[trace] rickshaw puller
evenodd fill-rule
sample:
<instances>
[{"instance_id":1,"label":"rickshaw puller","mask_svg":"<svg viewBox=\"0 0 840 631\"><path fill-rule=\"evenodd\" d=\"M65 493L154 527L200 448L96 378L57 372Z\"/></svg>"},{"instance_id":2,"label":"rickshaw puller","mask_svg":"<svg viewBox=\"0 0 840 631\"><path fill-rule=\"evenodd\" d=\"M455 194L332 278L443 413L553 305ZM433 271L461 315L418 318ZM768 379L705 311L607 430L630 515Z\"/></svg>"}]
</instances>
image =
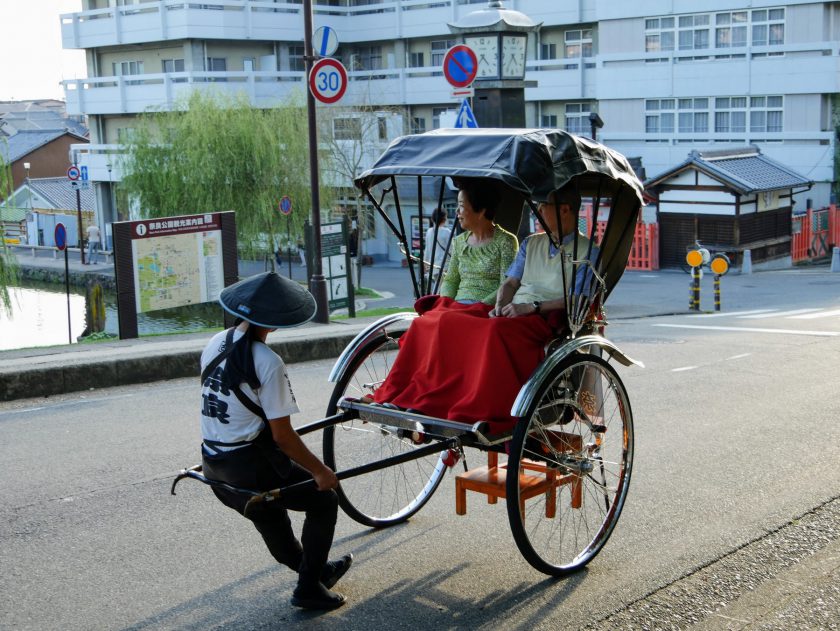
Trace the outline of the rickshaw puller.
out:
<instances>
[{"instance_id":1,"label":"rickshaw puller","mask_svg":"<svg viewBox=\"0 0 840 631\"><path fill-rule=\"evenodd\" d=\"M348 554L336 561L327 562L337 518L337 476L309 450L291 425L290 415L299 412L282 359L265 344L266 335L277 328L301 325L315 315L315 301L311 294L299 285L268 271L224 288L219 299L223 308L237 317L236 326L213 337L201 356L203 405L201 415L203 473L209 478L254 491L267 491L309 479L315 479L317 489L294 492L255 508L249 516L275 560L298 572L298 583L291 600L293 605L310 609L333 609L345 603L345 596L330 589L350 567L353 556ZM214 486L213 491L222 503L243 515L248 496ZM293 533L287 509L306 512L300 542Z\"/></svg>"}]
</instances>

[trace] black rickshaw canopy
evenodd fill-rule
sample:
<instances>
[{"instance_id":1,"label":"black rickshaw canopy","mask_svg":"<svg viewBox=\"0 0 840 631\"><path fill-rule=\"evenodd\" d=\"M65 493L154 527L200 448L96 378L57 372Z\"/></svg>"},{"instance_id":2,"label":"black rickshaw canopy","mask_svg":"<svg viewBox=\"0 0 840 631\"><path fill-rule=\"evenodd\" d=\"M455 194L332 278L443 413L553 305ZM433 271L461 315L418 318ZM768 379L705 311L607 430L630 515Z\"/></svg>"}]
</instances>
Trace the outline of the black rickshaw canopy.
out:
<instances>
[{"instance_id":1,"label":"black rickshaw canopy","mask_svg":"<svg viewBox=\"0 0 840 631\"><path fill-rule=\"evenodd\" d=\"M595 141L555 129L519 129L479 128L475 129L440 129L422 134L403 136L394 140L372 167L361 174L354 182L367 195L378 184L401 176L467 178L489 178L499 182L535 209L535 203L546 200L551 192L573 181L582 197L592 197L596 211L601 200L609 199L610 213L608 226L601 240L598 272L605 277L607 295L623 273L632 243L639 211L643 203L642 197L643 187L626 158L621 154Z\"/></svg>"}]
</instances>

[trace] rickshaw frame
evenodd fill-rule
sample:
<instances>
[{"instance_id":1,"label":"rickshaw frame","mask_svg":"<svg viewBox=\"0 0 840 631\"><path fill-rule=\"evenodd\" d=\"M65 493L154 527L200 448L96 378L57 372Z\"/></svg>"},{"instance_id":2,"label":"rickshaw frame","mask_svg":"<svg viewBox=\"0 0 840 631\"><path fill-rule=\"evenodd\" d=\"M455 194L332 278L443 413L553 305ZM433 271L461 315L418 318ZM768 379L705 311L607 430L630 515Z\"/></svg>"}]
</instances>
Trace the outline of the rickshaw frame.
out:
<instances>
[{"instance_id":1,"label":"rickshaw frame","mask_svg":"<svg viewBox=\"0 0 840 631\"><path fill-rule=\"evenodd\" d=\"M642 199L642 186L623 156L595 142L556 130L442 130L396 139L374 165L355 182L403 246L416 299L438 290L442 278L420 258L415 269L399 195L398 177L417 177L420 249L423 253L423 177L439 177L438 207L442 206L447 176L455 181L470 177L493 180L522 207L528 207L545 230L546 224L537 203L571 181L582 194L593 198L593 221L588 250L582 258L574 239L571 279L577 279L579 266L591 268L582 291L564 275L567 302L565 335L554 342L545 358L520 390L509 415L525 420L507 433L491 434L485 422L466 424L399 409L383 408L346 395L346 389L363 363L386 356L382 349L390 343L394 354L399 338L418 314L395 313L369 325L342 351L328 378L336 384L326 417L297 429L300 435L324 429L324 460L337 471L341 507L353 518L370 526L385 526L404 521L419 510L436 490L446 469L441 456L417 496L391 515L370 515L358 509L345 491L345 481L453 450L462 455L465 447L500 453L510 452L519 474L507 476L508 515L517 545L532 566L551 575L564 575L585 565L600 551L618 520L629 483L633 450L632 415L625 389L614 369L601 358L602 353L626 366L639 365L601 334L607 321L600 316L603 304L623 272ZM581 509L584 499L580 489L600 466L601 479L588 503L597 506L603 496L605 509L597 508L598 527L584 547L567 560L558 561L537 549L537 539L527 531L525 500L544 496L546 520L554 519L561 484L569 487L572 508ZM360 430L364 440L379 438L406 451L340 470L337 464L338 427ZM256 506L315 485L313 480L265 492L237 488L204 477L197 466L182 470L172 484L172 495L179 480L188 478L250 495L245 516ZM617 463L600 455L609 430L602 401L598 410L576 400L585 388L613 398L618 427L608 437L619 436ZM604 193L611 197L610 218L593 262L592 257L599 206ZM546 476L537 493L526 496L520 479L536 469ZM386 196L392 196L396 212L396 223L383 206ZM604 470L618 466L615 494ZM547 407L556 418L547 423L541 417ZM569 423L580 428L581 437L567 431ZM564 384L559 395L551 391L558 382ZM542 452L534 451L534 443L542 440ZM373 189L383 183L378 200ZM362 387L375 390L376 381Z\"/></svg>"}]
</instances>

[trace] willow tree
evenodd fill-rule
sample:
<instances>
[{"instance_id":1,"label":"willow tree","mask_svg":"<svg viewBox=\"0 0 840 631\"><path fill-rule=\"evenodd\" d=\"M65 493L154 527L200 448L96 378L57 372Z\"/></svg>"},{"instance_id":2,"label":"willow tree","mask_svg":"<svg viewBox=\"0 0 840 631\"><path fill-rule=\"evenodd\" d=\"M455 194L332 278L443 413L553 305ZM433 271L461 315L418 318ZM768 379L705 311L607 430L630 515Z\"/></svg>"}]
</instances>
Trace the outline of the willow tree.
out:
<instances>
[{"instance_id":1,"label":"willow tree","mask_svg":"<svg viewBox=\"0 0 840 631\"><path fill-rule=\"evenodd\" d=\"M290 228L293 243L302 235L303 223L309 217L311 206L306 108L301 100L291 99L270 110L251 107L246 96L226 97L210 94L194 93L173 111L143 113L135 131L123 148L124 153L122 190L140 216L147 218L235 210L240 251L247 255L265 254L283 240ZM286 194L293 200L293 210L289 218L278 211L279 200ZM320 190L321 208L330 207L329 189Z\"/></svg>"},{"instance_id":2,"label":"willow tree","mask_svg":"<svg viewBox=\"0 0 840 631\"><path fill-rule=\"evenodd\" d=\"M19 278L16 260L6 242L2 206L0 206L0 308L10 315L12 310L12 302L9 287L16 284ZM13 178L10 164L0 157L0 202L10 200L13 192Z\"/></svg>"}]
</instances>

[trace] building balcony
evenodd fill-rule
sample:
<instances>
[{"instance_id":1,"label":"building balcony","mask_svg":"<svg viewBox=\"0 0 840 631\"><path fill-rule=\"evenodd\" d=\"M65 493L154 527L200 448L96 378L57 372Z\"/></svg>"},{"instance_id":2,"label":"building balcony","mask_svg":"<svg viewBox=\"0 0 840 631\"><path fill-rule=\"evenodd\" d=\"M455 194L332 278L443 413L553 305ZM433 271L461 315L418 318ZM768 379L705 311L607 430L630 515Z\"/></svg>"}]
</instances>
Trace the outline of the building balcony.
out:
<instances>
[{"instance_id":1,"label":"building balcony","mask_svg":"<svg viewBox=\"0 0 840 631\"><path fill-rule=\"evenodd\" d=\"M302 5L244 0L217 0L211 5L172 0L154 2L99 9L61 15L62 43L64 48L79 49L188 39L302 42ZM380 4L349 7L313 6L313 26L328 25L337 31L340 42L348 43L434 36L449 33L446 23L477 9L475 5L457 5L451 0L402 0Z\"/></svg>"},{"instance_id":2,"label":"building balcony","mask_svg":"<svg viewBox=\"0 0 840 631\"><path fill-rule=\"evenodd\" d=\"M832 93L839 92L840 48L836 42L818 42L808 44L669 52L611 55L597 56L597 96L598 100L621 99L756 94L799 94Z\"/></svg>"},{"instance_id":3,"label":"building balcony","mask_svg":"<svg viewBox=\"0 0 840 631\"><path fill-rule=\"evenodd\" d=\"M175 104L186 99L195 91L225 95L245 94L252 106L260 108L274 107L295 93L303 95L306 88L303 72L240 72L187 72L134 75L91 78L64 81L67 113L72 115L138 114L153 109L171 110ZM451 88L436 67L348 72L349 83L347 92L340 102L340 106L397 106L407 104L434 104L457 101L450 96Z\"/></svg>"},{"instance_id":4,"label":"building balcony","mask_svg":"<svg viewBox=\"0 0 840 631\"><path fill-rule=\"evenodd\" d=\"M526 78L528 82L536 81L536 87L528 87L525 91L526 101L581 100L588 100L595 99L597 95L597 80L596 64L594 59L562 59L530 61L527 65L527 73Z\"/></svg>"}]
</instances>

